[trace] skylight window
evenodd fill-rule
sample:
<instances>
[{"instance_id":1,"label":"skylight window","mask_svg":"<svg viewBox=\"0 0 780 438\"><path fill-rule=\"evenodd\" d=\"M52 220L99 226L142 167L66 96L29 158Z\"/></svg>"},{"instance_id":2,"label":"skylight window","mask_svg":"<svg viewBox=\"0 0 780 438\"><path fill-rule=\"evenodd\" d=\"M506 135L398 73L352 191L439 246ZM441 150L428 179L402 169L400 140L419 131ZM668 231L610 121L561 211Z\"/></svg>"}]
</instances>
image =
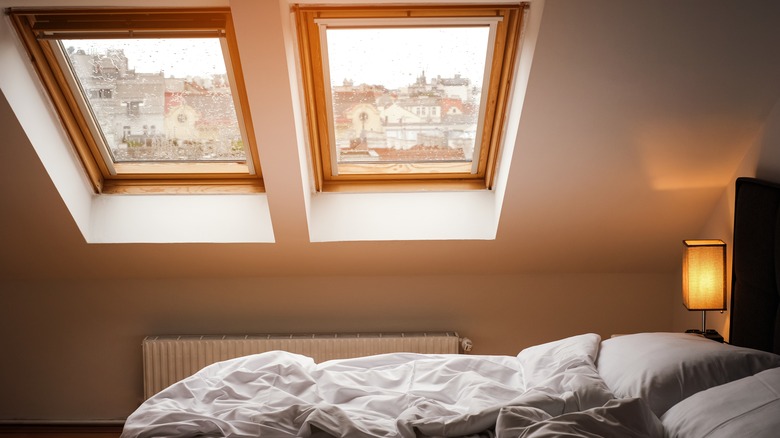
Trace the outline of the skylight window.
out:
<instances>
[{"instance_id":1,"label":"skylight window","mask_svg":"<svg viewBox=\"0 0 780 438\"><path fill-rule=\"evenodd\" d=\"M12 11L12 17L32 56L97 192L202 191L262 191L262 183L237 54L228 11L170 10L133 11L59 10L55 11Z\"/></svg>"},{"instance_id":2,"label":"skylight window","mask_svg":"<svg viewBox=\"0 0 780 438\"><path fill-rule=\"evenodd\" d=\"M317 190L341 190L347 187L367 187L390 183L419 188L428 186L484 189L491 187L517 45L522 6L344 7L299 6L296 10L308 113L309 133Z\"/></svg>"}]
</instances>

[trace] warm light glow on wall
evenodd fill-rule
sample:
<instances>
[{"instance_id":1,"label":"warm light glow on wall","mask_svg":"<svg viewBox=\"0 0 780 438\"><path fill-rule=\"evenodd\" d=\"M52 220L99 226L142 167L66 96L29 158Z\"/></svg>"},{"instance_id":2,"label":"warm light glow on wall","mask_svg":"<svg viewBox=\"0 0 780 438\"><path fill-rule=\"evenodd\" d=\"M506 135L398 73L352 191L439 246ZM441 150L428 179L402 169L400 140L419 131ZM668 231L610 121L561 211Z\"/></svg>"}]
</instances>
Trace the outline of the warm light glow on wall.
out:
<instances>
[{"instance_id":1,"label":"warm light glow on wall","mask_svg":"<svg viewBox=\"0 0 780 438\"><path fill-rule=\"evenodd\" d=\"M683 257L683 300L685 307L689 310L726 310L726 252L725 243L720 240L684 240L685 247Z\"/></svg>"}]
</instances>

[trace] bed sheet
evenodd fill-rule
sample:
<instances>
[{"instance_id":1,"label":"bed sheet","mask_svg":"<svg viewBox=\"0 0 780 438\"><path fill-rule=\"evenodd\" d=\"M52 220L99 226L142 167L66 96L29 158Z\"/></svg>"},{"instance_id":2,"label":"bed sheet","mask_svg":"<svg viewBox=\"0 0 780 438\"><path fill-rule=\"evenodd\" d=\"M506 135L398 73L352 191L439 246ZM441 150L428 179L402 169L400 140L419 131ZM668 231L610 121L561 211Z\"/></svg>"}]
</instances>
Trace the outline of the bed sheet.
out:
<instances>
[{"instance_id":1,"label":"bed sheet","mask_svg":"<svg viewBox=\"0 0 780 438\"><path fill-rule=\"evenodd\" d=\"M565 427L575 423L603 427L603 419L625 412L651 412L641 401L618 401L608 404L614 398L594 366L600 342L599 335L590 334L573 337L527 349L516 356L388 354L355 359L338 360L315 364L311 358L279 351L259 354L215 364L151 397L127 420L122 438L166 436L275 437L347 437L490 436L527 436L548 426ZM660 436L660 422L650 413L655 422L631 424L631 436Z\"/></svg>"}]
</instances>

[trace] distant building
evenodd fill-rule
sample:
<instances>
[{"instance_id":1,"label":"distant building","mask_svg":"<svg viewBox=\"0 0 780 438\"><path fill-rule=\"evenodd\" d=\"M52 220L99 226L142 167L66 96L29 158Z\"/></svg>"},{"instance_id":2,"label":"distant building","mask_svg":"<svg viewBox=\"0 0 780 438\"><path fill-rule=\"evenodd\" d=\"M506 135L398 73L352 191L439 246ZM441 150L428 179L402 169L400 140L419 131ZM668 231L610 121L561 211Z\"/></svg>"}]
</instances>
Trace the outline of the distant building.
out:
<instances>
[{"instance_id":1,"label":"distant building","mask_svg":"<svg viewBox=\"0 0 780 438\"><path fill-rule=\"evenodd\" d=\"M80 78L84 92L93 110L98 116L99 123L110 149L116 150L125 148L132 135L149 137L157 134L159 128L163 127L164 119L163 111L164 81L162 74L139 74L128 68L128 61L122 50L109 50L104 53L87 53L82 50L74 51L70 49L71 63L76 74Z\"/></svg>"},{"instance_id":2,"label":"distant building","mask_svg":"<svg viewBox=\"0 0 780 438\"><path fill-rule=\"evenodd\" d=\"M398 105L419 117L421 121L428 123L441 123L442 110L440 98L430 97L416 97L412 98L399 100Z\"/></svg>"},{"instance_id":3,"label":"distant building","mask_svg":"<svg viewBox=\"0 0 780 438\"><path fill-rule=\"evenodd\" d=\"M422 122L422 118L418 115L406 108L400 105L396 101L393 104L382 109L380 115L384 125L387 126L409 124L416 124Z\"/></svg>"},{"instance_id":4,"label":"distant building","mask_svg":"<svg viewBox=\"0 0 780 438\"><path fill-rule=\"evenodd\" d=\"M443 95L448 98L457 98L464 102L470 101L475 98L474 88L468 78L462 78L460 74L455 74L453 78L443 78L440 76L432 80L432 87L436 89L441 90Z\"/></svg>"},{"instance_id":5,"label":"distant building","mask_svg":"<svg viewBox=\"0 0 780 438\"><path fill-rule=\"evenodd\" d=\"M80 81L115 161L195 160L208 159L244 159L244 151L230 87L226 75L218 75L208 78L165 78L163 73L139 73L129 68L127 58L122 49L111 49L102 53L71 49L68 52L74 70Z\"/></svg>"},{"instance_id":6,"label":"distant building","mask_svg":"<svg viewBox=\"0 0 780 438\"><path fill-rule=\"evenodd\" d=\"M430 160L462 160L470 157L475 145L477 115L474 109L478 107L477 96L470 80L457 75L452 78L435 78L429 82L423 71L412 84L397 90L389 90L381 86L361 84L356 86L351 80L345 80L342 85L333 87L333 100L335 136L340 156L340 161L375 160Z\"/></svg>"},{"instance_id":7,"label":"distant building","mask_svg":"<svg viewBox=\"0 0 780 438\"><path fill-rule=\"evenodd\" d=\"M239 158L243 154L242 139L236 116L234 103L231 91L226 81L214 80L208 82L209 88L193 80L168 79L165 96L165 136L179 146L198 144L197 151L191 151L206 159L220 159Z\"/></svg>"}]
</instances>

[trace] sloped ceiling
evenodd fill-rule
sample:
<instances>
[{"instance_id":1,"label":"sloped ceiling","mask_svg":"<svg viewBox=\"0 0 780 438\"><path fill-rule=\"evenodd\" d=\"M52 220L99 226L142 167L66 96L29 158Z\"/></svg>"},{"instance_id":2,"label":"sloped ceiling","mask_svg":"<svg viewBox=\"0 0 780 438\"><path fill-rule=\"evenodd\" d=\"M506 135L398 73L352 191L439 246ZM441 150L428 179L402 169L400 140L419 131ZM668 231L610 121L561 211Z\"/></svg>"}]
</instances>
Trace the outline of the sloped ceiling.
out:
<instances>
[{"instance_id":1,"label":"sloped ceiling","mask_svg":"<svg viewBox=\"0 0 780 438\"><path fill-rule=\"evenodd\" d=\"M267 275L378 275L531 273L536 272L673 272L678 267L680 239L701 237L699 231L731 180L745 153L758 136L766 118L780 96L780 2L756 1L669 0L648 2L616 0L546 0L497 238L493 241L453 241L310 243L306 232L304 207L300 199L270 189L285 186L284 172L263 172L278 179L269 183L269 198L277 239L275 244L86 244L5 98L0 99L0 278L128 278L262 276ZM264 169L278 163L263 161Z\"/></svg>"}]
</instances>

